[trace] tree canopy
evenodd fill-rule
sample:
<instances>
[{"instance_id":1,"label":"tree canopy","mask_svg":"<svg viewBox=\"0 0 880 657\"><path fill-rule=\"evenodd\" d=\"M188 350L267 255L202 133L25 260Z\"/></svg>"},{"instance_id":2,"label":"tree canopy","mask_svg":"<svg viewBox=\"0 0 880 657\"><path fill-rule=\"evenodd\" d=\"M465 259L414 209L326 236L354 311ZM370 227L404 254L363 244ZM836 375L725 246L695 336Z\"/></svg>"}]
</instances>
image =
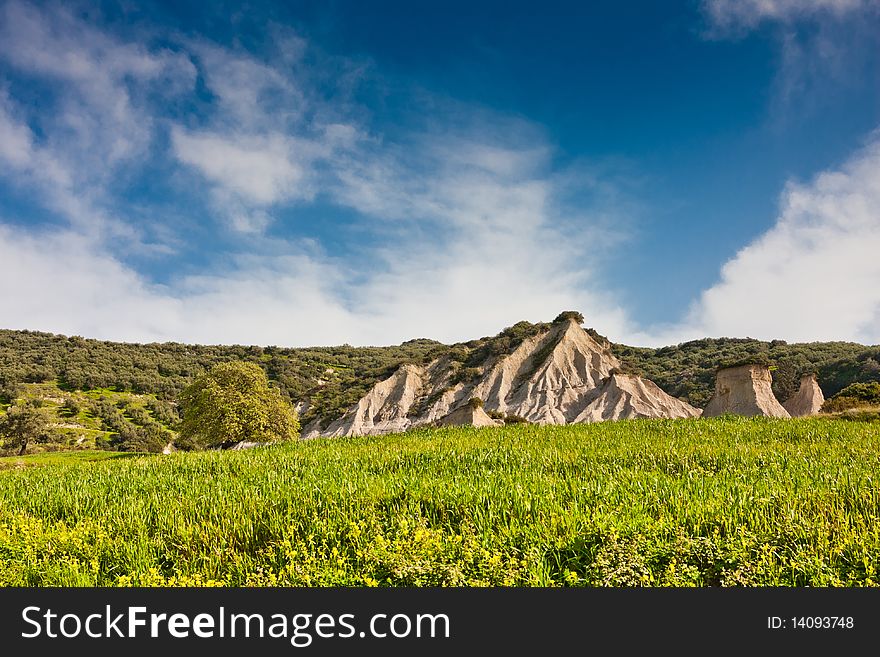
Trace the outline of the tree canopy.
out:
<instances>
[{"instance_id":1,"label":"tree canopy","mask_svg":"<svg viewBox=\"0 0 880 657\"><path fill-rule=\"evenodd\" d=\"M29 443L38 441L44 437L48 428L48 418L45 412L35 404L28 403L10 407L6 414L0 417L0 437L4 438L4 446L8 447L19 448L19 455L25 455Z\"/></svg>"},{"instance_id":2,"label":"tree canopy","mask_svg":"<svg viewBox=\"0 0 880 657\"><path fill-rule=\"evenodd\" d=\"M183 413L178 444L183 447L202 448L230 445L241 441L256 442L273 442L297 438L299 431L299 420L296 412L276 388L270 386L265 372L255 364L243 362L229 362L216 365L209 373L199 377L183 391L180 402Z\"/></svg>"}]
</instances>

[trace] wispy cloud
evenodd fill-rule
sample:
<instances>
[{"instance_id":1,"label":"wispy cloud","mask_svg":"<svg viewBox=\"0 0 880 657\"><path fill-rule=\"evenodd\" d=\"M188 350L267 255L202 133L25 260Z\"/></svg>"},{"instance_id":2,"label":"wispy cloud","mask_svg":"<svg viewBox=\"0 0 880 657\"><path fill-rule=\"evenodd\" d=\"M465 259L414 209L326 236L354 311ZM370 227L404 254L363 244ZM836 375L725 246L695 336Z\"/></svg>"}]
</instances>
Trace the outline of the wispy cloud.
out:
<instances>
[{"instance_id":1,"label":"wispy cloud","mask_svg":"<svg viewBox=\"0 0 880 657\"><path fill-rule=\"evenodd\" d=\"M766 26L778 47L778 65L771 96L770 111L771 122L778 126L810 116L845 90L863 83L880 45L880 0L704 0L703 7L708 29L705 35L711 39L735 39Z\"/></svg>"},{"instance_id":2,"label":"wispy cloud","mask_svg":"<svg viewBox=\"0 0 880 657\"><path fill-rule=\"evenodd\" d=\"M14 2L9 15L29 37L32 54L5 54L14 67L35 78L61 80L59 101L83 128L67 143L59 138L74 119L48 124L47 137L37 137L27 123L48 120L7 98L0 129L10 136L1 155L21 167L36 167L40 156L57 163L72 182L55 181L53 195L64 200L71 226L39 230L4 228L0 280L16 272L40 272L22 283L0 310L0 324L131 340L175 339L204 342L388 344L420 335L452 341L490 333L520 319L546 320L563 308L580 308L598 325L622 332L627 320L611 298L596 291L599 266L624 235L627 217L609 205L596 215L563 200L573 183L595 185L595 173L560 169L554 164L554 147L535 125L491 111L432 97L429 105L445 110L409 129L399 125L393 137L373 130L361 119L370 113L353 100L365 63L323 59L304 39L289 33L275 34L271 61L237 48L165 34L174 51L107 34L60 10L45 12ZM228 228L243 234L234 254L213 253L203 271L167 275L163 286L151 283L94 225L111 216L136 234L142 227L126 220L126 201L111 195L113 178L136 176L141 164L135 153L160 159L168 173L182 166L205 184L189 192ZM311 236L287 241L262 235L280 220L279 213L316 200L355 212L365 239L355 258L330 252ZM170 113L146 90L162 77L175 79L169 97L200 106L197 115ZM84 73L65 61L81 59ZM93 164L102 174L81 176ZM107 135L94 132L98 123L106 125ZM196 96L201 83L209 96Z\"/></svg>"},{"instance_id":3,"label":"wispy cloud","mask_svg":"<svg viewBox=\"0 0 880 657\"><path fill-rule=\"evenodd\" d=\"M346 108L332 108L314 87L323 65L320 61L311 65L317 72L312 71L301 60L309 44L296 35L274 31L274 60L264 61L249 53L200 40L185 40L182 45L190 51L212 99L198 127L174 125L171 132L173 151L178 160L201 174L211 185L214 212L226 219L229 227L242 232L259 233L271 224L273 211L281 204L312 200L327 184L327 170L334 167L341 151L351 151L359 137L359 129L342 119Z\"/></svg>"},{"instance_id":4,"label":"wispy cloud","mask_svg":"<svg viewBox=\"0 0 880 657\"><path fill-rule=\"evenodd\" d=\"M682 322L633 334L633 341L657 345L710 336L749 336L766 339L809 340L836 339L880 343L880 259L872 255L880 250L880 217L874 209L880 201L880 132L875 132L845 163L818 173L811 181L789 181L779 198L779 213L773 226L757 237L720 268L720 280L700 295ZM880 9L877 0L705 0L703 6L714 38L734 38L767 23L773 26L781 49L772 109L779 120L789 120L792 115L802 114L834 92L835 85L844 84L862 75L865 55L878 44L878 34L872 27Z\"/></svg>"},{"instance_id":5,"label":"wispy cloud","mask_svg":"<svg viewBox=\"0 0 880 657\"><path fill-rule=\"evenodd\" d=\"M20 231L7 231L2 242L15 258L0 257L0 278L8 267L42 274L24 282L1 310L3 324L133 340L185 339L190 341L272 344L389 344L421 335L451 341L489 334L520 319L546 320L564 308L579 308L589 315L591 322L619 335L630 329L625 316L610 296L590 289L604 254L624 236L594 223L570 207L559 207L556 200L568 180L553 178L545 159L530 160L536 144L522 150L456 141L456 157L441 166L431 158L413 173L391 156L376 162L385 173L380 181L338 182L349 195L342 201L378 219L382 246L371 247L366 272L306 244L287 243L280 248L289 255L261 253L238 257L225 269L176 278L167 286L154 286L94 241L67 233L46 233L38 239ZM427 152L440 153L449 145L442 137L421 137ZM57 258L53 246L63 244L65 257ZM83 311L94 306L100 298L100 312ZM104 275L113 280L110 284L98 283ZM427 182L422 169L432 171Z\"/></svg>"},{"instance_id":6,"label":"wispy cloud","mask_svg":"<svg viewBox=\"0 0 880 657\"><path fill-rule=\"evenodd\" d=\"M766 21L785 22L814 17L824 17L839 18L852 12L879 7L877 0L703 0L703 7L714 29L720 33L741 32L753 28Z\"/></svg>"},{"instance_id":7,"label":"wispy cloud","mask_svg":"<svg viewBox=\"0 0 880 657\"><path fill-rule=\"evenodd\" d=\"M154 340L167 335L168 328L174 325L177 303L158 287L151 287L142 277L112 255L93 238L74 230L53 228L31 231L4 226L0 220L0 287L4 302L0 315L0 324L9 328L41 328L71 334L103 336L134 340Z\"/></svg>"},{"instance_id":8,"label":"wispy cloud","mask_svg":"<svg viewBox=\"0 0 880 657\"><path fill-rule=\"evenodd\" d=\"M0 60L12 71L29 80L38 80L45 88L39 109L14 102L9 85L0 92L0 124L11 139L3 148L7 175L15 178L18 184L36 193L46 207L77 225L79 231L123 239L135 248L143 248L141 231L108 211L106 192L123 170L129 170L145 160L155 135L155 121L148 98L154 92L166 97L191 89L196 70L186 56L164 48L150 49L141 43L126 41L96 28L64 5L51 3L43 7L13 0L0 5Z\"/></svg>"},{"instance_id":9,"label":"wispy cloud","mask_svg":"<svg viewBox=\"0 0 880 657\"><path fill-rule=\"evenodd\" d=\"M89 154L96 165L90 176L112 171L110 165L121 159L142 156L150 141L154 121L144 97L153 90L166 94L189 89L194 81L195 69L187 56L162 48L149 49L143 44L122 40L92 26L62 5L49 5L49 9L41 10L29 4L14 1L3 4L0 25L0 56L15 69L26 75L38 77L52 84L58 91L55 97L56 106L38 117L47 142L56 151L70 153L79 164Z\"/></svg>"}]
</instances>

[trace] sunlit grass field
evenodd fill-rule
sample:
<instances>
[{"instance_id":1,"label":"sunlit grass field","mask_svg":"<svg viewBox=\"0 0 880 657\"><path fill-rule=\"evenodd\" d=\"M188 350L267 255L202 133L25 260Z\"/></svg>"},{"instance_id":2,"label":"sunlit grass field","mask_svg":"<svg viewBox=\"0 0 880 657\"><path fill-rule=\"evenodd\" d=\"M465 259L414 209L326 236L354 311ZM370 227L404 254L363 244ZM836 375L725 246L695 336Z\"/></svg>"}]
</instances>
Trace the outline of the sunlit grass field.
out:
<instances>
[{"instance_id":1,"label":"sunlit grass field","mask_svg":"<svg viewBox=\"0 0 880 657\"><path fill-rule=\"evenodd\" d=\"M128 453L97 450L78 450L74 451L43 452L21 456L0 457L0 470L43 466L93 462L127 458L134 458L138 455Z\"/></svg>"},{"instance_id":2,"label":"sunlit grass field","mask_svg":"<svg viewBox=\"0 0 880 657\"><path fill-rule=\"evenodd\" d=\"M71 585L552 586L877 585L880 556L880 422L845 422L826 419L783 420L723 418L710 420L639 420L559 427L520 425L487 429L453 428L358 439L323 439L245 451L146 456L86 462L54 457L40 467L0 467L0 585Z\"/></svg>"}]
</instances>

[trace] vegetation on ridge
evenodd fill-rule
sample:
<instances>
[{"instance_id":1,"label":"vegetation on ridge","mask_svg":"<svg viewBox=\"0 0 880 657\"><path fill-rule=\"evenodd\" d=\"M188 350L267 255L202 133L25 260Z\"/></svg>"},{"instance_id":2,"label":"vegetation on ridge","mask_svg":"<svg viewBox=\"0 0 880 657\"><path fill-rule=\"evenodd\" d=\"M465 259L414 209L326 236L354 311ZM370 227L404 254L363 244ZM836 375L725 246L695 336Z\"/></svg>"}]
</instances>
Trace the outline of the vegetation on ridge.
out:
<instances>
[{"instance_id":1,"label":"vegetation on ridge","mask_svg":"<svg viewBox=\"0 0 880 657\"><path fill-rule=\"evenodd\" d=\"M451 381L471 381L480 374L480 365L511 352L524 340L550 329L552 324L521 321L493 336L450 345L426 339L412 340L397 346L294 348L247 346L204 346L173 343L124 344L26 331L0 330L0 417L9 406L39 400L50 418L48 435L37 440L42 449L94 448L151 451L167 443L177 430L180 417L177 402L184 387L219 363L235 361L257 364L288 403L300 403L300 419L303 427L318 419L323 427L340 416L380 380L389 376L403 363L425 364L435 358L445 358L455 370ZM586 331L601 344L609 346L622 363L622 370L654 380L665 392L703 408L713 393L716 368L725 363L756 361L773 365L773 391L782 402L795 393L802 373L815 371L826 398L831 397L852 383L880 382L880 348L842 342L795 344L731 338L705 339L657 349L615 345L589 327ZM579 319L567 311L554 320Z\"/></svg>"},{"instance_id":2,"label":"vegetation on ridge","mask_svg":"<svg viewBox=\"0 0 880 657\"><path fill-rule=\"evenodd\" d=\"M817 372L819 384L827 398L854 382L880 381L880 346L870 347L854 343L840 342L787 343L781 340L768 342L747 338L707 338L655 349L613 345L612 350L619 359L637 373L652 380L667 393L680 398L700 408L704 407L713 394L716 371L719 367L752 362L767 364L773 368L773 392L779 401L785 401L798 391L801 374Z\"/></svg>"},{"instance_id":3,"label":"vegetation on ridge","mask_svg":"<svg viewBox=\"0 0 880 657\"><path fill-rule=\"evenodd\" d=\"M822 411L830 413L844 411L860 407L880 407L880 382L875 382L865 383L855 383L848 386L823 403Z\"/></svg>"}]
</instances>

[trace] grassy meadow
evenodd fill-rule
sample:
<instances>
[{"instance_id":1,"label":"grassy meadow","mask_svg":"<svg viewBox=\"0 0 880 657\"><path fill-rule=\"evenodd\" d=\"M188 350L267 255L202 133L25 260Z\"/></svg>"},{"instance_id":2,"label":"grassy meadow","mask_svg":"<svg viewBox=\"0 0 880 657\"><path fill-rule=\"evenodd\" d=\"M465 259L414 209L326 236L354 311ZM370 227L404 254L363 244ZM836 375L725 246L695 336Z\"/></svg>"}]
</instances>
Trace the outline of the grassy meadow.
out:
<instances>
[{"instance_id":1,"label":"grassy meadow","mask_svg":"<svg viewBox=\"0 0 880 657\"><path fill-rule=\"evenodd\" d=\"M518 425L487 429L457 428L415 431L393 436L300 442L246 451L86 458L51 455L0 460L0 586L116 585L509 586L652 586L877 585L880 566L880 422L723 418L691 420L637 420L557 427Z\"/></svg>"}]
</instances>

